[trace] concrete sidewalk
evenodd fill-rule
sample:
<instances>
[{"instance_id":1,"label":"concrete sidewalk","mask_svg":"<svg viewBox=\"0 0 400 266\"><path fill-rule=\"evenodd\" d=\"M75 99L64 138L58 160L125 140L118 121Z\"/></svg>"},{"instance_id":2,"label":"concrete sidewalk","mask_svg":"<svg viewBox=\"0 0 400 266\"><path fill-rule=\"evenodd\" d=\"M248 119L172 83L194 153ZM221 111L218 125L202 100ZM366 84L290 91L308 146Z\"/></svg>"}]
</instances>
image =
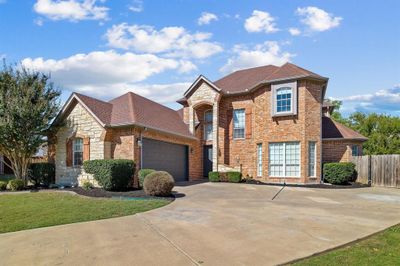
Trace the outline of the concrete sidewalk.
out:
<instances>
[{"instance_id":1,"label":"concrete sidewalk","mask_svg":"<svg viewBox=\"0 0 400 266\"><path fill-rule=\"evenodd\" d=\"M241 184L203 183L190 186L176 187L176 191L183 195L168 206L132 216L9 233L0 235L0 265L197 265L274 265L313 254L360 238L400 222L400 190L372 188L329 190L325 189L294 188L286 187L273 201L271 200L280 187Z\"/></svg>"}]
</instances>

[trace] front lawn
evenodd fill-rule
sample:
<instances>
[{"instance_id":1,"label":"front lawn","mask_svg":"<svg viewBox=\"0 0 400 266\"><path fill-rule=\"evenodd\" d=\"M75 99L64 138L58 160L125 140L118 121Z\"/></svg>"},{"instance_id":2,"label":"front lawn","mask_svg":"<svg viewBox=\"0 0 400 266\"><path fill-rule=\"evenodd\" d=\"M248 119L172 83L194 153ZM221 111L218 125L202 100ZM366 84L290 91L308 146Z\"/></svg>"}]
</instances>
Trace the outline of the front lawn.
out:
<instances>
[{"instance_id":1,"label":"front lawn","mask_svg":"<svg viewBox=\"0 0 400 266\"><path fill-rule=\"evenodd\" d=\"M32 193L0 195L0 233L10 232L28 229L80 222L124 216L146 211L164 206L170 202L169 200L158 199L134 200L94 199L66 193L45 192Z\"/></svg>"},{"instance_id":2,"label":"front lawn","mask_svg":"<svg viewBox=\"0 0 400 266\"><path fill-rule=\"evenodd\" d=\"M371 237L351 245L314 257L303 260L293 264L294 265L316 265L314 266L321 265L400 265L400 225L396 225L386 230Z\"/></svg>"}]
</instances>

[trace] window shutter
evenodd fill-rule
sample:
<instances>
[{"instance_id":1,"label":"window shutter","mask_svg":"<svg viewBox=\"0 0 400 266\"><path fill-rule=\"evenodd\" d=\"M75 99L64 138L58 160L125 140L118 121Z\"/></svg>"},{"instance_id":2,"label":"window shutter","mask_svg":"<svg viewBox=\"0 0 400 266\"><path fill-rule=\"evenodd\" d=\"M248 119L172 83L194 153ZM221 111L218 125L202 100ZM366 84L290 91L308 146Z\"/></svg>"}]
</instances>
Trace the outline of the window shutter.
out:
<instances>
[{"instance_id":1,"label":"window shutter","mask_svg":"<svg viewBox=\"0 0 400 266\"><path fill-rule=\"evenodd\" d=\"M246 138L251 138L252 134L252 109L250 108L246 108L245 113L245 132Z\"/></svg>"},{"instance_id":2,"label":"window shutter","mask_svg":"<svg viewBox=\"0 0 400 266\"><path fill-rule=\"evenodd\" d=\"M273 85L272 87L271 85L271 91L270 95L271 99L271 116L275 116L276 114L275 102L276 96L276 90Z\"/></svg>"},{"instance_id":3,"label":"window shutter","mask_svg":"<svg viewBox=\"0 0 400 266\"><path fill-rule=\"evenodd\" d=\"M69 139L67 139L66 146L66 165L67 167L71 167L72 166L73 156L73 150L72 152L73 146L72 148L73 142L71 138Z\"/></svg>"},{"instance_id":4,"label":"window shutter","mask_svg":"<svg viewBox=\"0 0 400 266\"><path fill-rule=\"evenodd\" d=\"M83 139L83 161L91 160L90 159L90 139L91 138L87 137Z\"/></svg>"},{"instance_id":5,"label":"window shutter","mask_svg":"<svg viewBox=\"0 0 400 266\"><path fill-rule=\"evenodd\" d=\"M228 131L229 133L229 139L233 139L233 109L228 109L227 114L227 120L229 127Z\"/></svg>"}]
</instances>

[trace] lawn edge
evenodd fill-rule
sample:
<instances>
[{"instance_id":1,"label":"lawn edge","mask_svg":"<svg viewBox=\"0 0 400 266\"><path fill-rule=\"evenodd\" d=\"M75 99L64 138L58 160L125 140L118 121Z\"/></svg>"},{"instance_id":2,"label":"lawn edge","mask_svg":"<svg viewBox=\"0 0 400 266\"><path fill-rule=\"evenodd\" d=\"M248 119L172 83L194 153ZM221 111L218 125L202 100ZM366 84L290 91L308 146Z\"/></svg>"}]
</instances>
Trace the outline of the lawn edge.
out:
<instances>
[{"instance_id":1,"label":"lawn edge","mask_svg":"<svg viewBox=\"0 0 400 266\"><path fill-rule=\"evenodd\" d=\"M393 227L398 226L400 225L400 223L397 223L392 225L378 231L365 236L352 241L347 243L318 252L312 254L308 256L292 260L284 263L278 264L276 265L280 266L283 266L290 265L294 263L298 262L315 257L343 248L344 248L368 239L381 233Z\"/></svg>"}]
</instances>

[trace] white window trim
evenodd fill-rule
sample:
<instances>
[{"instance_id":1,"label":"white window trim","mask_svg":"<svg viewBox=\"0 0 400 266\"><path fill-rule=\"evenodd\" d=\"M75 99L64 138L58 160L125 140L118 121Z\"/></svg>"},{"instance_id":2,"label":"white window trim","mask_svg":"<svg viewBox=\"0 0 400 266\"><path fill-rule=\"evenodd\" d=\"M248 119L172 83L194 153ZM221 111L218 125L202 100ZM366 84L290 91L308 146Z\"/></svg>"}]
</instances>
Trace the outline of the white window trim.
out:
<instances>
[{"instance_id":1,"label":"white window trim","mask_svg":"<svg viewBox=\"0 0 400 266\"><path fill-rule=\"evenodd\" d=\"M213 129L214 131L213 124L213 120L211 122L206 122L206 115L208 112L212 112L211 113L213 117L213 110L211 109L209 109L205 111L203 117L204 115L204 122L203 139L206 141L212 141L213 139ZM210 125L211 123L212 128L211 138L209 139L207 139L206 128L206 127L209 123Z\"/></svg>"},{"instance_id":2,"label":"white window trim","mask_svg":"<svg viewBox=\"0 0 400 266\"><path fill-rule=\"evenodd\" d=\"M256 160L257 166L257 177L262 177L263 173L263 147L262 143L258 143L256 147L257 149L257 162ZM261 152L261 157L260 155ZM261 164L259 163L261 162ZM260 160L261 158L261 161Z\"/></svg>"},{"instance_id":3,"label":"white window trim","mask_svg":"<svg viewBox=\"0 0 400 266\"><path fill-rule=\"evenodd\" d=\"M80 167L84 164L80 165L76 165L75 162L75 143L76 139L81 139L82 141L82 164L83 162L83 139L81 138L77 138L73 140L72 143L72 163L73 167Z\"/></svg>"},{"instance_id":4,"label":"white window trim","mask_svg":"<svg viewBox=\"0 0 400 266\"><path fill-rule=\"evenodd\" d=\"M297 93L298 90L297 85L297 81L293 81L295 82L286 83L276 84L271 85L271 113L273 117L296 115L297 115L297 104L298 100ZM291 105L291 111L289 112L277 112L277 90L281 89L282 88L289 88L292 90Z\"/></svg>"},{"instance_id":5,"label":"white window trim","mask_svg":"<svg viewBox=\"0 0 400 266\"><path fill-rule=\"evenodd\" d=\"M311 177L315 178L317 176L316 172L317 168L316 169L317 163L317 142L315 141L309 141L308 153L309 152L310 154L310 144L313 143L314 143L315 146L314 151L314 175L310 175L310 171L308 172L308 176ZM308 167L309 169L310 167L310 161L308 161ZM309 154L308 156L308 160L309 160L310 156Z\"/></svg>"},{"instance_id":6,"label":"white window trim","mask_svg":"<svg viewBox=\"0 0 400 266\"><path fill-rule=\"evenodd\" d=\"M233 109L232 114L232 131L233 129L232 136L233 140L242 140L246 138L246 109L244 108L236 108L238 109ZM235 137L235 133L233 132L235 132L234 121L234 112L239 110L243 110L244 112L244 122L243 133L244 131L243 137Z\"/></svg>"},{"instance_id":7,"label":"white window trim","mask_svg":"<svg viewBox=\"0 0 400 266\"><path fill-rule=\"evenodd\" d=\"M271 178L300 178L301 176L302 167L301 154L301 142L299 141L289 141L287 142L272 142L268 143L268 176ZM299 155L300 153L299 162L299 175L297 176L286 176L286 144L288 143L298 143L299 145ZM282 143L283 145L283 153L284 151L283 158L283 175L281 176L273 176L269 173L271 172L270 167L271 163L270 158L270 152L269 150L270 144L274 144L276 143Z\"/></svg>"}]
</instances>

